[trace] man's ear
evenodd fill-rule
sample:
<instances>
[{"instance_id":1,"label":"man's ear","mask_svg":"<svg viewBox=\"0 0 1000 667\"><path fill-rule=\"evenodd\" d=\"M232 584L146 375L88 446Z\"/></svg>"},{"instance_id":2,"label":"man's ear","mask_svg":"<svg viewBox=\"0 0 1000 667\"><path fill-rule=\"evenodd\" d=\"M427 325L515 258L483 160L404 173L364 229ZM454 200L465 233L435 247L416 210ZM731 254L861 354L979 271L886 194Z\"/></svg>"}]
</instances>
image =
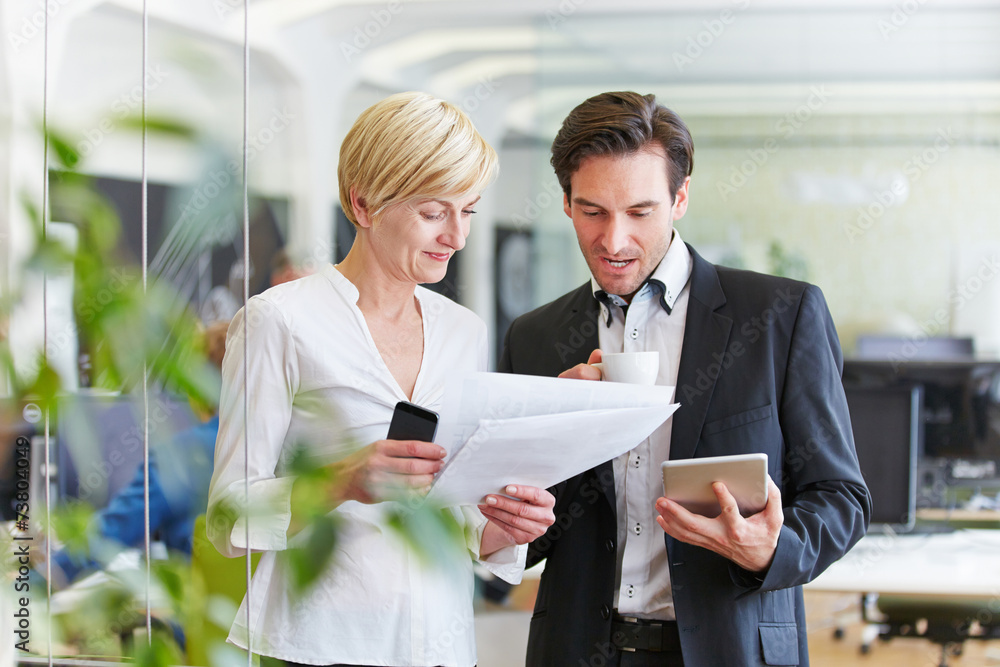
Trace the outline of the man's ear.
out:
<instances>
[{"instance_id":1,"label":"man's ear","mask_svg":"<svg viewBox=\"0 0 1000 667\"><path fill-rule=\"evenodd\" d=\"M674 202L672 207L673 211L673 220L677 220L683 217L686 212L688 204L688 197L690 177L686 177L683 183L678 189L674 197Z\"/></svg>"},{"instance_id":2,"label":"man's ear","mask_svg":"<svg viewBox=\"0 0 1000 667\"><path fill-rule=\"evenodd\" d=\"M353 186L350 190L350 202L356 220L359 226L363 228L371 228L372 224L367 205L363 197L359 195Z\"/></svg>"},{"instance_id":3,"label":"man's ear","mask_svg":"<svg viewBox=\"0 0 1000 667\"><path fill-rule=\"evenodd\" d=\"M569 194L564 192L564 211L568 217L572 218L572 212L571 205L569 197Z\"/></svg>"}]
</instances>

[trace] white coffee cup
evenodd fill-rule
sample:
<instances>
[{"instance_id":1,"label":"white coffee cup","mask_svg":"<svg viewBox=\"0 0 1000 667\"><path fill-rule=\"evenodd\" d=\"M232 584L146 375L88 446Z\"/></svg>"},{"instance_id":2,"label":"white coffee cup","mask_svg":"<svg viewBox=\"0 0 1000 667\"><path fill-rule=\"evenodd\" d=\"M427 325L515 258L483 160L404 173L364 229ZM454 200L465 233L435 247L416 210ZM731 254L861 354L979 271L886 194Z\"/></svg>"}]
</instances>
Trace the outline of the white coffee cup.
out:
<instances>
[{"instance_id":1,"label":"white coffee cup","mask_svg":"<svg viewBox=\"0 0 1000 667\"><path fill-rule=\"evenodd\" d=\"M640 352L608 353L602 355L602 362L593 365L602 370L603 380L642 385L654 385L659 371L659 351L644 351Z\"/></svg>"}]
</instances>

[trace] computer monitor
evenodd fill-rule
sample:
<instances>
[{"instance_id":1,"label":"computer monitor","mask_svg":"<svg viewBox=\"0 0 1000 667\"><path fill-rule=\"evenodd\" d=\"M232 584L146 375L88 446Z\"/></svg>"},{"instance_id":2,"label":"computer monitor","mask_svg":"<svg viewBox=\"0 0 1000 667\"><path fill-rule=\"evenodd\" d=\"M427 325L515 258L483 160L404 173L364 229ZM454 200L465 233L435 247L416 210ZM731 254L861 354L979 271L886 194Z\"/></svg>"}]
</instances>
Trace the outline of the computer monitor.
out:
<instances>
[{"instance_id":1,"label":"computer monitor","mask_svg":"<svg viewBox=\"0 0 1000 667\"><path fill-rule=\"evenodd\" d=\"M845 388L860 467L872 497L873 511L871 521L872 529L877 530L892 526L894 530L910 530L915 523L916 501L917 463L922 431L922 387L918 385L872 386L858 386L847 383Z\"/></svg>"},{"instance_id":2,"label":"computer monitor","mask_svg":"<svg viewBox=\"0 0 1000 667\"><path fill-rule=\"evenodd\" d=\"M55 457L58 501L81 500L98 509L103 508L117 491L132 481L143 458L144 424L142 395L124 395L112 396L82 393L64 397L58 405ZM196 424L197 420L187 400L159 392L149 394L149 442L151 447L157 442L165 441Z\"/></svg>"}]
</instances>

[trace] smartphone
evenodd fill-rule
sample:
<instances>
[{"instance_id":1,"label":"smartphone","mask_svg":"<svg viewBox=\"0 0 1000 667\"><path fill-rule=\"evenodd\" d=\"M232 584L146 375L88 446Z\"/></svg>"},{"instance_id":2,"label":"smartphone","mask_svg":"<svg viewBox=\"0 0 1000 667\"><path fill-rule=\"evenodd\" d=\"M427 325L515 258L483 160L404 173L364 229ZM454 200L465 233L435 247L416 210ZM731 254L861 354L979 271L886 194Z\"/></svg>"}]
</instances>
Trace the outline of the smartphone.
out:
<instances>
[{"instance_id":1,"label":"smartphone","mask_svg":"<svg viewBox=\"0 0 1000 667\"><path fill-rule=\"evenodd\" d=\"M432 442L436 431L439 415L432 411L406 401L401 401L396 404L389 427L387 439L398 440L414 440L428 442Z\"/></svg>"}]
</instances>

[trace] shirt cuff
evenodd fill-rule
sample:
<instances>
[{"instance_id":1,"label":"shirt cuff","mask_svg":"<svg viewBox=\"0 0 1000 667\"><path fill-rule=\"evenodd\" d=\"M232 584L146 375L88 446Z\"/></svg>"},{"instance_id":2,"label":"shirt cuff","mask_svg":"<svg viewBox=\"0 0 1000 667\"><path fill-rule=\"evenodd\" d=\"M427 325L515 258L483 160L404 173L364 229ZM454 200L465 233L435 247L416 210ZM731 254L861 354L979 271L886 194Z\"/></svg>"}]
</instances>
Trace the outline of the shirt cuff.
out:
<instances>
[{"instance_id":1,"label":"shirt cuff","mask_svg":"<svg viewBox=\"0 0 1000 667\"><path fill-rule=\"evenodd\" d=\"M460 506L459 511L466 521L465 530L467 546L476 561L496 576L512 584L520 583L525 567L527 552L527 545L513 545L499 549L484 559L480 554L481 541L488 521L476 506Z\"/></svg>"},{"instance_id":2,"label":"shirt cuff","mask_svg":"<svg viewBox=\"0 0 1000 667\"><path fill-rule=\"evenodd\" d=\"M262 551L281 551L287 548L287 532L291 519L290 501L293 478L285 477L255 482L251 488L251 502L249 528L249 547L247 543L247 516L238 517L230 534L230 541L234 548L245 550Z\"/></svg>"},{"instance_id":3,"label":"shirt cuff","mask_svg":"<svg viewBox=\"0 0 1000 667\"><path fill-rule=\"evenodd\" d=\"M513 545L499 549L485 559L478 558L478 562L494 575L511 584L517 584L521 582L525 566L527 551L527 544Z\"/></svg>"}]
</instances>

